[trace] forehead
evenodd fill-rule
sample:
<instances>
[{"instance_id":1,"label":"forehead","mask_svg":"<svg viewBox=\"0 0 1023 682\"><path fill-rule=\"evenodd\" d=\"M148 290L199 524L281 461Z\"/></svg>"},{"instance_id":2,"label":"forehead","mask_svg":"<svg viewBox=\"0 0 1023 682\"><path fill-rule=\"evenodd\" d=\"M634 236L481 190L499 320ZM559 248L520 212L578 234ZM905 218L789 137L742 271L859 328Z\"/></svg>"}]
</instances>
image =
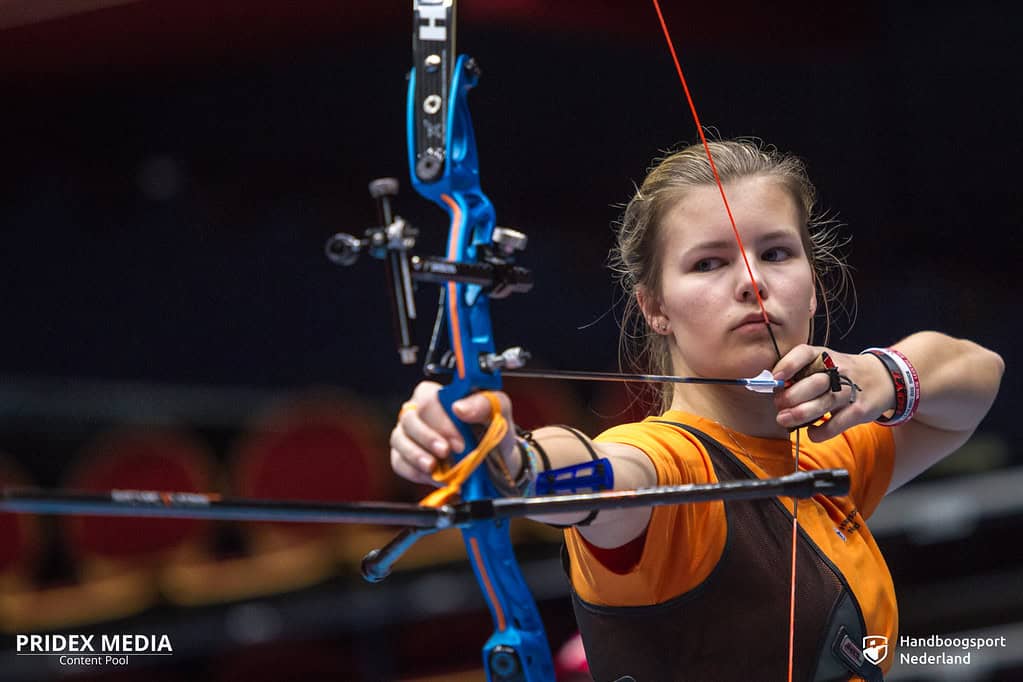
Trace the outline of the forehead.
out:
<instances>
[{"instance_id":1,"label":"forehead","mask_svg":"<svg viewBox=\"0 0 1023 682\"><path fill-rule=\"evenodd\" d=\"M723 185L737 227L744 240L764 233L790 230L797 236L801 235L801 215L795 200L784 186L774 178L759 176L732 181ZM731 225L719 190L715 184L687 189L684 196L667 211L661 223L662 239L677 247L693 242L727 238L734 240Z\"/></svg>"}]
</instances>

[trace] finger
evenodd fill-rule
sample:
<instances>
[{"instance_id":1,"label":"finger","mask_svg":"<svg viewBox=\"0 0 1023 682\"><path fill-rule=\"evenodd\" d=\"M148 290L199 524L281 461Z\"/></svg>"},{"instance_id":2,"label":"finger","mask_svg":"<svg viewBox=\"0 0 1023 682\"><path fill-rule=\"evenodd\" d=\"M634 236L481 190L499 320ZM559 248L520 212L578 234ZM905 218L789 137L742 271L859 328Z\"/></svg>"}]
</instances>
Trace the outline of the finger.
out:
<instances>
[{"instance_id":1,"label":"finger","mask_svg":"<svg viewBox=\"0 0 1023 682\"><path fill-rule=\"evenodd\" d=\"M795 347L779 360L773 369L772 373L775 379L786 381L790 380L798 371L810 364L819 356L822 349L805 344L800 344Z\"/></svg>"},{"instance_id":2,"label":"finger","mask_svg":"<svg viewBox=\"0 0 1023 682\"><path fill-rule=\"evenodd\" d=\"M492 422L494 417L494 407L487 395L483 393L474 395L455 402L452 406L455 415L467 423L476 424L488 424ZM498 447L501 453L505 455L515 446L516 431L512 417L510 398L504 393L500 391L490 391L490 395L497 399L499 410L507 422L508 427L504 437Z\"/></svg>"},{"instance_id":3,"label":"finger","mask_svg":"<svg viewBox=\"0 0 1023 682\"><path fill-rule=\"evenodd\" d=\"M436 467L437 457L407 436L401 429L396 428L392 433L391 440L392 467L400 474L399 467L399 462L404 464L402 471L411 471L417 474L412 480L419 480L423 477L427 478Z\"/></svg>"},{"instance_id":4,"label":"finger","mask_svg":"<svg viewBox=\"0 0 1023 682\"><path fill-rule=\"evenodd\" d=\"M807 435L812 442L819 443L830 439L838 435L847 428L848 428L838 416L833 415L831 419L820 425L811 425L807 427Z\"/></svg>"},{"instance_id":5,"label":"finger","mask_svg":"<svg viewBox=\"0 0 1023 682\"><path fill-rule=\"evenodd\" d=\"M807 433L812 442L821 442L836 437L846 430L863 422L861 409L846 402L842 406L834 408L831 412L831 419L821 425L808 427Z\"/></svg>"},{"instance_id":6,"label":"finger","mask_svg":"<svg viewBox=\"0 0 1023 682\"><path fill-rule=\"evenodd\" d=\"M795 383L791 386L780 391L774 395L775 404L779 411L787 409L812 400L827 393L831 393L830 388L830 378L824 374L816 374Z\"/></svg>"},{"instance_id":7,"label":"finger","mask_svg":"<svg viewBox=\"0 0 1023 682\"><path fill-rule=\"evenodd\" d=\"M815 422L828 412L835 412L838 408L835 398L838 394L829 391L812 399L782 410L778 413L777 423L786 428L795 428L804 424Z\"/></svg>"},{"instance_id":8,"label":"finger","mask_svg":"<svg viewBox=\"0 0 1023 682\"><path fill-rule=\"evenodd\" d=\"M867 414L866 404L861 402L857 399L857 391L851 386L844 384L842 390L835 394L837 404L831 410L832 418L823 425L809 427L808 434L814 442L818 442L832 438L840 434L849 428L871 421L872 417Z\"/></svg>"},{"instance_id":9,"label":"finger","mask_svg":"<svg viewBox=\"0 0 1023 682\"><path fill-rule=\"evenodd\" d=\"M472 424L486 424L490 422L493 416L491 403L487 396L480 392L454 402L451 407L456 416L464 422ZM502 414L508 415L510 408L510 401L505 393L493 390L492 394L496 396L501 407Z\"/></svg>"},{"instance_id":10,"label":"finger","mask_svg":"<svg viewBox=\"0 0 1023 682\"><path fill-rule=\"evenodd\" d=\"M435 382L425 381L418 384L410 400L400 414L400 420L423 446L432 449L439 448L438 440L446 442L443 450L435 450L440 456L446 456L449 451L460 452L465 446L461 435L453 420L441 404L438 395L443 386ZM405 423L404 418L412 414L414 418ZM410 405L415 406L413 410L405 409Z\"/></svg>"},{"instance_id":11,"label":"finger","mask_svg":"<svg viewBox=\"0 0 1023 682\"><path fill-rule=\"evenodd\" d=\"M840 391L834 392L827 390L819 396L788 409L779 412L779 424L792 428L808 425L810 435L816 434L815 441L831 438L848 428L867 421L864 417L863 406L856 401L852 387L844 384ZM827 420L823 424L815 426L812 425L826 416Z\"/></svg>"},{"instance_id":12,"label":"finger","mask_svg":"<svg viewBox=\"0 0 1023 682\"><path fill-rule=\"evenodd\" d=\"M401 453L395 449L391 449L391 463L393 471L402 478L417 483L436 485L432 478L418 469L409 464L403 457Z\"/></svg>"},{"instance_id":13,"label":"finger","mask_svg":"<svg viewBox=\"0 0 1023 682\"><path fill-rule=\"evenodd\" d=\"M461 452L464 448L464 442L453 422L437 400L434 399L420 407L403 411L397 427L421 448L428 450L436 457L446 458L453 452Z\"/></svg>"}]
</instances>

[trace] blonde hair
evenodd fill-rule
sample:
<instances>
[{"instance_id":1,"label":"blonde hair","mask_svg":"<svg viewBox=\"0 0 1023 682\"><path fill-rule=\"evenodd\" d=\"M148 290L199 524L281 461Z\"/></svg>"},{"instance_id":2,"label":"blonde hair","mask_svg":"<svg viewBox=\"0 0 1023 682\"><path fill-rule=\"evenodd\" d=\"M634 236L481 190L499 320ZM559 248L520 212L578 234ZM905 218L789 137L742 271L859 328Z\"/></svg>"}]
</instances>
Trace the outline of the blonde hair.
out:
<instances>
[{"instance_id":1,"label":"blonde hair","mask_svg":"<svg viewBox=\"0 0 1023 682\"><path fill-rule=\"evenodd\" d=\"M692 188L716 185L715 179L702 144L693 144L657 160L627 205L618 225L616 245L610 255L610 265L625 299L619 346L620 365L652 374L673 374L668 336L652 333L637 303L637 291L658 292L662 267L659 228L662 219ZM833 308L836 304L852 321L855 307L850 270L841 251L848 241L840 236L838 223L824 215L815 214L816 191L808 176L803 161L790 154L784 154L759 140L739 139L708 142L722 183L756 176L773 178L792 196L800 213L802 242L813 272L814 282L824 313L824 345L829 340ZM659 395L660 412L670 408L673 392L671 383L652 390ZM853 305L845 305L846 293L853 294Z\"/></svg>"}]
</instances>

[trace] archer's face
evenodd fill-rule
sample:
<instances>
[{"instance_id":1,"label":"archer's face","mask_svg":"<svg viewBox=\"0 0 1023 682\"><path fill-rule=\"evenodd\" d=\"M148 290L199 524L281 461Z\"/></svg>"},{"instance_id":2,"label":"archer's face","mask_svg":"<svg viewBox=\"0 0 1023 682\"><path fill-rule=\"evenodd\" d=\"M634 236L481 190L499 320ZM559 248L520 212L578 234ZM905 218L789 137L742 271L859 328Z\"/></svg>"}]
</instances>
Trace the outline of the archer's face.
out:
<instances>
[{"instance_id":1,"label":"archer's face","mask_svg":"<svg viewBox=\"0 0 1023 682\"><path fill-rule=\"evenodd\" d=\"M778 359L764 325L748 271L716 185L693 189L667 213L661 225L662 262L660 308L669 325L676 373L731 377L750 376L774 366ZM801 238L800 214L793 197L774 180L767 177L752 177L726 184L725 189L752 273L757 283L782 354L808 338L810 321L816 308L812 271Z\"/></svg>"}]
</instances>

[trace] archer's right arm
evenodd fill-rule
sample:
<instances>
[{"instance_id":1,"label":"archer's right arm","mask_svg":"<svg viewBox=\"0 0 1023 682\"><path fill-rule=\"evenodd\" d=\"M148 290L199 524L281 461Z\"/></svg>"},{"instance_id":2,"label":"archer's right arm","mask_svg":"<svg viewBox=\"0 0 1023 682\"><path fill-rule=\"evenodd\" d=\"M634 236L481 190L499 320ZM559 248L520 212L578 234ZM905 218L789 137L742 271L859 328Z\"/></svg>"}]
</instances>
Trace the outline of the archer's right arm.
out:
<instances>
[{"instance_id":1,"label":"archer's right arm","mask_svg":"<svg viewBox=\"0 0 1023 682\"><path fill-rule=\"evenodd\" d=\"M424 381L417 386L391 434L391 464L396 474L414 482L437 485L430 476L438 462L465 448L461 436L438 400L439 383ZM591 544L605 548L618 547L641 535L647 526L650 516L650 508L602 511L589 525L579 527L579 531ZM654 486L657 482L656 472L648 457L637 448L622 444L589 441L598 458L607 458L612 464L615 488L623 490ZM560 427L544 427L533 432L533 438L545 451L553 469L591 461L590 453L574 434ZM511 403L506 393L496 392L502 411L511 428L497 449L509 472L520 472L524 464L516 441ZM484 396L477 394L455 402L453 408L461 420L470 424L486 424L490 418L490 404ZM564 525L582 521L587 514L573 513L535 517L538 521Z\"/></svg>"}]
</instances>

